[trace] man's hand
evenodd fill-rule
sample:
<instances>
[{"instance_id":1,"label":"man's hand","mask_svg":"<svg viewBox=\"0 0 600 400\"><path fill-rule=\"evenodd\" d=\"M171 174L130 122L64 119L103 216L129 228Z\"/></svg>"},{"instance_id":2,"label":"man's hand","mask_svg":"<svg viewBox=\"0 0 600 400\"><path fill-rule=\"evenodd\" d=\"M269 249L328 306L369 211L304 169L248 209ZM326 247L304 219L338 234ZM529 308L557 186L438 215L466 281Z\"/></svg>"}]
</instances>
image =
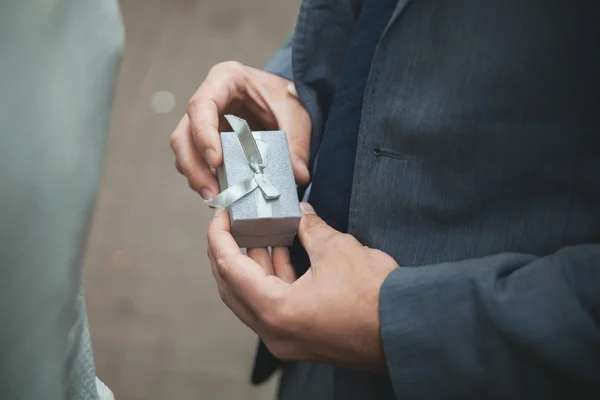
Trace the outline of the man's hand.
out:
<instances>
[{"instance_id":1,"label":"man's hand","mask_svg":"<svg viewBox=\"0 0 600 400\"><path fill-rule=\"evenodd\" d=\"M274 249L270 257L266 249L250 249L247 256L242 253L230 233L229 219L226 211L219 209L210 225L208 235L211 266L222 300L242 321L259 335L274 355L283 360L309 361L342 365L374 371L385 371L386 367L380 336L379 317L379 294L382 283L397 264L391 257L380 251L362 246L354 237L336 231L319 218L308 204L302 203L303 216L299 230L299 237L310 258L311 266L307 273L296 280L290 262L288 250L283 248Z\"/></svg>"},{"instance_id":2,"label":"man's hand","mask_svg":"<svg viewBox=\"0 0 600 400\"><path fill-rule=\"evenodd\" d=\"M228 129L228 125L222 116L226 114L233 114L247 120L252 130L283 130L287 133L295 178L298 184L307 184L310 178L307 166L309 152L311 125L310 117L295 95L290 80L234 62L224 62L213 67L203 83L189 101L187 112L171 136L171 146L176 156L176 169L188 178L189 186L206 198L210 198L218 194L219 188L213 170L222 164L222 153L219 132Z\"/></svg>"}]
</instances>

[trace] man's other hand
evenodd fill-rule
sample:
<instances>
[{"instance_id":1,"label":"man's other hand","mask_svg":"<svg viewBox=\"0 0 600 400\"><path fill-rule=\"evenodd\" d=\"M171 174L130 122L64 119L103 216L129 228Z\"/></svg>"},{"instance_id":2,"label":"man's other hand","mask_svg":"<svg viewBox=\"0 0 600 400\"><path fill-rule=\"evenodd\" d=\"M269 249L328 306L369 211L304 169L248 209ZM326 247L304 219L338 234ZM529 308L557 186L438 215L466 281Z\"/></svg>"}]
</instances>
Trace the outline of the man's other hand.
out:
<instances>
[{"instance_id":1,"label":"man's other hand","mask_svg":"<svg viewBox=\"0 0 600 400\"><path fill-rule=\"evenodd\" d=\"M364 247L353 237L334 230L315 214L310 204L302 203L303 215L299 230L299 237L310 258L311 267L301 278L295 279L287 248L275 248L270 256L266 249L251 249L244 255L230 233L229 217L226 211L219 209L210 225L208 235L210 260L221 298L236 316L259 335L274 355L283 360L308 361L335 364L374 371L385 371L386 367L380 336L379 311L379 294L382 283L397 264L391 257L380 251Z\"/></svg>"},{"instance_id":2,"label":"man's other hand","mask_svg":"<svg viewBox=\"0 0 600 400\"><path fill-rule=\"evenodd\" d=\"M309 151L311 128L310 117L293 92L291 82L279 76L246 66L236 62L224 62L214 66L189 102L186 113L170 137L171 146L176 156L175 164L178 171L186 177L191 188L206 198L210 198L218 194L219 189L214 170L222 164L222 152L219 132L230 129L224 118L224 114L232 114L247 120L252 130L283 130L287 133L295 178L298 184L307 184L310 178L307 166Z\"/></svg>"}]
</instances>

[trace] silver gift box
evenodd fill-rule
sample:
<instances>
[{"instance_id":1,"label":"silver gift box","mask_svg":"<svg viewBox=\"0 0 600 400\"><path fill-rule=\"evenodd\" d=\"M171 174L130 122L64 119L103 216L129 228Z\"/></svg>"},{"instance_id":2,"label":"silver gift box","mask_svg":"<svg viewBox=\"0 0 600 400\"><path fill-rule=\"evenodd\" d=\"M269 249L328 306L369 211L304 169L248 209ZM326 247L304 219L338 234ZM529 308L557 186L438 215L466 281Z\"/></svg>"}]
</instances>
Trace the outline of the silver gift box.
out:
<instances>
[{"instance_id":1,"label":"silver gift box","mask_svg":"<svg viewBox=\"0 0 600 400\"><path fill-rule=\"evenodd\" d=\"M292 168L286 133L282 131L261 131L252 133L261 155L264 167L263 172L264 176L278 192L279 196L273 199L268 199L259 186L227 207L230 217L232 234L241 248L266 247L281 247L290 246L294 240L300 223L301 214L296 186ZM224 132L220 134L223 153L223 166L217 169L217 176L221 191L252 177L256 173L251 167L239 137L235 132Z\"/></svg>"}]
</instances>

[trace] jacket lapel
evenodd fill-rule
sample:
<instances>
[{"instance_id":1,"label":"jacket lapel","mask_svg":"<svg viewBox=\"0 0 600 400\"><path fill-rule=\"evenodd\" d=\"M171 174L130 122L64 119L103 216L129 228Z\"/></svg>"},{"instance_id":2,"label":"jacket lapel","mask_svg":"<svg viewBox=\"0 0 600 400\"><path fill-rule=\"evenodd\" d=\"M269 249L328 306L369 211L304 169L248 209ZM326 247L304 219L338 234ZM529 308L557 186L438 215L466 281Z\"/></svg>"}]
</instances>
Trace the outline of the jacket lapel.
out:
<instances>
[{"instance_id":1,"label":"jacket lapel","mask_svg":"<svg viewBox=\"0 0 600 400\"><path fill-rule=\"evenodd\" d=\"M387 27L386 27L382 36L382 39L385 38L393 24L396 23L402 13L406 8L408 5L413 0L399 0L397 5L388 23Z\"/></svg>"}]
</instances>

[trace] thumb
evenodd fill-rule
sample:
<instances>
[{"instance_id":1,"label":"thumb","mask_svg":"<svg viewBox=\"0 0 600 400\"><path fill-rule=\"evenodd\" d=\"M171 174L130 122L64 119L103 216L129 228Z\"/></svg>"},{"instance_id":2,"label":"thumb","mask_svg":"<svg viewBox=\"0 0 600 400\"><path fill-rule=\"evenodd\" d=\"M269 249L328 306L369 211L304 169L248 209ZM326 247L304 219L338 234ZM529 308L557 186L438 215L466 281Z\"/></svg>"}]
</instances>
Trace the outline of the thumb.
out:
<instances>
[{"instance_id":1,"label":"thumb","mask_svg":"<svg viewBox=\"0 0 600 400\"><path fill-rule=\"evenodd\" d=\"M311 205L305 202L301 203L302 217L298 232L298 236L302 245L306 251L312 263L313 263L325 252L328 247L329 241L336 235L342 234L341 233L330 227L326 222L316 215L316 213Z\"/></svg>"}]
</instances>

